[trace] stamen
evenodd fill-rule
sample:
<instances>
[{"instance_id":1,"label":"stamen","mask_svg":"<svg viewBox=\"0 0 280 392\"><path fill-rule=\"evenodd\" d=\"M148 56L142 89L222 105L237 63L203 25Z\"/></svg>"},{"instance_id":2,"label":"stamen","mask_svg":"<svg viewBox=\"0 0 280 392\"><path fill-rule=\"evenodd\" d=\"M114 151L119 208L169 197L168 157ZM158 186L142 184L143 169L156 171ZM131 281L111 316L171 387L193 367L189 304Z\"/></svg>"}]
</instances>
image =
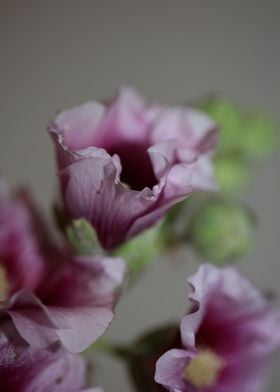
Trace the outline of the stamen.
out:
<instances>
[{"instance_id":1,"label":"stamen","mask_svg":"<svg viewBox=\"0 0 280 392\"><path fill-rule=\"evenodd\" d=\"M215 386L221 371L225 365L223 359L213 351L209 349L200 349L197 356L190 361L185 370L184 373L185 380L189 382L194 386L198 388L202 388Z\"/></svg>"}]
</instances>

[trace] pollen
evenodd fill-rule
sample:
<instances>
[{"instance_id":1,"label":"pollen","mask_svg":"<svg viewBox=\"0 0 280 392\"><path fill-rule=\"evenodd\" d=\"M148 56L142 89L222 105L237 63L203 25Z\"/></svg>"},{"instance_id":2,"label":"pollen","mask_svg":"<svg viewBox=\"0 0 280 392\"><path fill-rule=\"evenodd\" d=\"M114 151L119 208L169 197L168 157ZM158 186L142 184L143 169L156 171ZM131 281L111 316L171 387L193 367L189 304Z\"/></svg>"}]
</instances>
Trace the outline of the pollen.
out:
<instances>
[{"instance_id":1,"label":"pollen","mask_svg":"<svg viewBox=\"0 0 280 392\"><path fill-rule=\"evenodd\" d=\"M185 369L184 374L184 378L195 387L199 388L212 387L216 384L219 377L221 371L224 367L224 362L222 358L210 349L202 349L198 351L198 355L189 362Z\"/></svg>"},{"instance_id":2,"label":"pollen","mask_svg":"<svg viewBox=\"0 0 280 392\"><path fill-rule=\"evenodd\" d=\"M6 270L3 265L0 264L0 301L4 301L7 298L9 290L9 286L8 281Z\"/></svg>"}]
</instances>

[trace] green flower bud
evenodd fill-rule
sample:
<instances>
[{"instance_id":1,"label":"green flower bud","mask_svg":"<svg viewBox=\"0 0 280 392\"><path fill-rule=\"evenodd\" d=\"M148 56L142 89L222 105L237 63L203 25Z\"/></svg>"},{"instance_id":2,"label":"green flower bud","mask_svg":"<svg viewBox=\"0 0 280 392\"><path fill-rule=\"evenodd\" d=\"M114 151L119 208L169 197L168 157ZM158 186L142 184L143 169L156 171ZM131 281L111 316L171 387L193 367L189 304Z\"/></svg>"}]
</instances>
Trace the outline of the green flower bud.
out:
<instances>
[{"instance_id":1,"label":"green flower bud","mask_svg":"<svg viewBox=\"0 0 280 392\"><path fill-rule=\"evenodd\" d=\"M98 241L96 233L94 229L87 220L83 219L77 219L72 222L66 229L67 236L70 243L73 248L78 255L86 256L91 255L97 254L102 254L102 249Z\"/></svg>"},{"instance_id":2,"label":"green flower bud","mask_svg":"<svg viewBox=\"0 0 280 392\"><path fill-rule=\"evenodd\" d=\"M243 126L244 122L242 112L239 107L235 105L231 102L223 98L215 98L207 101L202 104L202 109L219 125L221 129L220 136L220 141L218 149L219 151L224 153L230 151L239 149L242 142Z\"/></svg>"},{"instance_id":3,"label":"green flower bud","mask_svg":"<svg viewBox=\"0 0 280 392\"><path fill-rule=\"evenodd\" d=\"M274 122L262 113L249 113L241 107L223 98L214 98L202 103L201 108L221 127L220 142L218 149L218 153L226 154L229 152L237 152L248 158L252 158L257 159L265 156L272 152L276 142L275 126Z\"/></svg>"},{"instance_id":4,"label":"green flower bud","mask_svg":"<svg viewBox=\"0 0 280 392\"><path fill-rule=\"evenodd\" d=\"M245 122L243 138L243 150L246 155L253 158L262 158L270 154L274 150L276 142L277 142L276 137L275 126L274 122L267 117L261 113L256 113L255 115L251 115L246 118Z\"/></svg>"},{"instance_id":5,"label":"green flower bud","mask_svg":"<svg viewBox=\"0 0 280 392\"><path fill-rule=\"evenodd\" d=\"M131 272L132 277L136 277L143 269L147 265L155 260L157 256L160 252L163 245L162 230L162 224L158 225L145 231L124 244L114 251L112 255L124 258L127 262L127 264Z\"/></svg>"},{"instance_id":6,"label":"green flower bud","mask_svg":"<svg viewBox=\"0 0 280 392\"><path fill-rule=\"evenodd\" d=\"M197 251L206 259L220 264L237 259L246 253L252 244L253 225L254 221L252 213L245 207L237 203L226 200L213 199L207 202L195 213L190 222L188 233L190 241Z\"/></svg>"},{"instance_id":7,"label":"green flower bud","mask_svg":"<svg viewBox=\"0 0 280 392\"><path fill-rule=\"evenodd\" d=\"M249 179L249 171L247 163L244 159L233 154L229 154L222 156L217 156L214 162L215 171L215 175L218 183L220 187L221 191L228 193L233 193L238 191L245 186Z\"/></svg>"}]
</instances>

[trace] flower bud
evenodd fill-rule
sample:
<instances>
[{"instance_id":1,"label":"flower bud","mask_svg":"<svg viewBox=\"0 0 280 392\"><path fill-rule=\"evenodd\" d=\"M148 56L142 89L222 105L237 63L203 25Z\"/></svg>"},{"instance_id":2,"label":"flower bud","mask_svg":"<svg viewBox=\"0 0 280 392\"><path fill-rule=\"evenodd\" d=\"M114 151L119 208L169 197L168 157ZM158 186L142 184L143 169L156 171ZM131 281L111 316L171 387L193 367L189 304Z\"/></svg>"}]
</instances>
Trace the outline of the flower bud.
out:
<instances>
[{"instance_id":1,"label":"flower bud","mask_svg":"<svg viewBox=\"0 0 280 392\"><path fill-rule=\"evenodd\" d=\"M231 193L239 191L248 181L249 176L249 172L248 167L246 163L242 158L232 154L226 154L228 155L218 156L215 160L215 172L216 178L221 190L227 193Z\"/></svg>"},{"instance_id":2,"label":"flower bud","mask_svg":"<svg viewBox=\"0 0 280 392\"><path fill-rule=\"evenodd\" d=\"M210 99L201 105L205 112L221 127L220 142L218 152L224 154L236 152L247 158L252 158L256 159L261 158L267 155L272 151L275 144L275 125L273 121L264 114L260 112L249 112L245 109L223 98L217 98Z\"/></svg>"},{"instance_id":3,"label":"flower bud","mask_svg":"<svg viewBox=\"0 0 280 392\"><path fill-rule=\"evenodd\" d=\"M273 150L275 146L276 138L275 129L275 125L272 120L267 117L261 113L256 113L252 115L246 117L243 138L243 146L244 154L250 157L255 159L262 158L270 154Z\"/></svg>"},{"instance_id":4,"label":"flower bud","mask_svg":"<svg viewBox=\"0 0 280 392\"><path fill-rule=\"evenodd\" d=\"M211 99L207 101L202 104L202 108L221 128L219 145L217 151L225 153L234 150L239 149L242 143L243 127L243 119L242 112L239 107L228 100L222 98L216 97L218 98Z\"/></svg>"},{"instance_id":5,"label":"flower bud","mask_svg":"<svg viewBox=\"0 0 280 392\"><path fill-rule=\"evenodd\" d=\"M72 222L70 226L68 226L66 230L68 239L73 248L78 255L85 256L93 255L97 253L102 253L102 251L98 241L97 236L93 227L84 219L77 219Z\"/></svg>"},{"instance_id":6,"label":"flower bud","mask_svg":"<svg viewBox=\"0 0 280 392\"><path fill-rule=\"evenodd\" d=\"M204 258L220 264L237 259L247 252L251 245L252 241L253 215L245 207L237 203L226 200L213 199L205 203L194 215L191 220L188 231L189 239L193 246Z\"/></svg>"}]
</instances>

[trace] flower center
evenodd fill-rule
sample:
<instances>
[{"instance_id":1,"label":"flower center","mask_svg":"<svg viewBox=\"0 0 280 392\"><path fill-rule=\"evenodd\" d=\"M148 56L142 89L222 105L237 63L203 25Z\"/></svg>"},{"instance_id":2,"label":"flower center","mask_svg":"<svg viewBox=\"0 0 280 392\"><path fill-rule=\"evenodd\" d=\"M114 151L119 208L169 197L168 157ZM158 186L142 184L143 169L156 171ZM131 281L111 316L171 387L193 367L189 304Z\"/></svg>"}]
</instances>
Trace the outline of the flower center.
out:
<instances>
[{"instance_id":1,"label":"flower center","mask_svg":"<svg viewBox=\"0 0 280 392\"><path fill-rule=\"evenodd\" d=\"M7 298L9 290L9 286L8 281L6 270L3 265L0 264L0 301L4 301Z\"/></svg>"},{"instance_id":2,"label":"flower center","mask_svg":"<svg viewBox=\"0 0 280 392\"><path fill-rule=\"evenodd\" d=\"M211 350L209 349L201 349L196 357L191 360L186 367L184 372L184 376L185 380L191 383L195 387L200 388L211 387L215 386L221 371L224 366L224 362L222 358Z\"/></svg>"},{"instance_id":3,"label":"flower center","mask_svg":"<svg viewBox=\"0 0 280 392\"><path fill-rule=\"evenodd\" d=\"M129 143L126 142L111 148L107 151L112 155L115 154L119 155L122 164L121 181L129 186L128 187L134 190L141 190L147 187L151 188L158 183L154 173L151 161L149 155L147 151L147 146L131 142Z\"/></svg>"}]
</instances>

